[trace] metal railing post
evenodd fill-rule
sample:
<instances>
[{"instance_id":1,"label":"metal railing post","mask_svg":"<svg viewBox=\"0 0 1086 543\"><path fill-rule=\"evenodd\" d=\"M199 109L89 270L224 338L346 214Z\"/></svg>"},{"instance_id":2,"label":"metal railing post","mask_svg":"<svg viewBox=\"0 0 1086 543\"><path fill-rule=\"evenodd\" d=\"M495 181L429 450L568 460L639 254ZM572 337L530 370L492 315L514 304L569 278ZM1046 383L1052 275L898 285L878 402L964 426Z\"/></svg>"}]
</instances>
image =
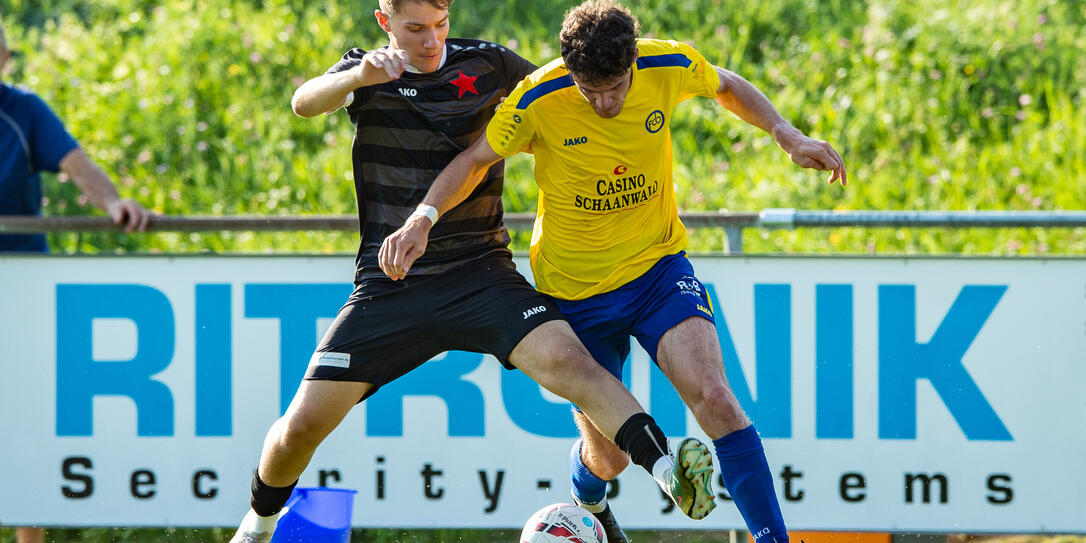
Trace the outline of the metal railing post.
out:
<instances>
[{"instance_id":1,"label":"metal railing post","mask_svg":"<svg viewBox=\"0 0 1086 543\"><path fill-rule=\"evenodd\" d=\"M742 237L744 227L725 227L724 248L724 254L729 255L738 255L743 254Z\"/></svg>"}]
</instances>

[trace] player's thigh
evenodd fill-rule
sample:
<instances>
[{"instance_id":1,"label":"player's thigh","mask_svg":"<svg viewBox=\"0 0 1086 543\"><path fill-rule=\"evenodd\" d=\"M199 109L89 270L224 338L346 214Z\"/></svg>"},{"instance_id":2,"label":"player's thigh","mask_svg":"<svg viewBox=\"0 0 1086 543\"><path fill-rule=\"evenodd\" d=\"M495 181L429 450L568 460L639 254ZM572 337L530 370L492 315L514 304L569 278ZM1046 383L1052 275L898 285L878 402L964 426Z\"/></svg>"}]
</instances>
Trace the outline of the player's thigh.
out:
<instances>
[{"instance_id":1,"label":"player's thigh","mask_svg":"<svg viewBox=\"0 0 1086 543\"><path fill-rule=\"evenodd\" d=\"M592 381L594 374L601 378L607 372L592 360L591 356L565 320L552 320L539 325L533 329L518 342L509 355L509 363L549 390L562 395L562 390L585 381Z\"/></svg>"},{"instance_id":2,"label":"player's thigh","mask_svg":"<svg viewBox=\"0 0 1086 543\"><path fill-rule=\"evenodd\" d=\"M749 420L730 387L725 375L715 328L711 323L700 317L691 317L668 330L661 339L658 354L658 364L684 401L691 409L703 429L714 439L750 424Z\"/></svg>"},{"instance_id":3,"label":"player's thigh","mask_svg":"<svg viewBox=\"0 0 1086 543\"><path fill-rule=\"evenodd\" d=\"M708 383L723 382L724 376L722 356L715 327L712 323L703 318L694 316L686 318L665 332L658 341L657 362L661 370L669 379L681 394L686 390L698 388Z\"/></svg>"},{"instance_id":4,"label":"player's thigh","mask_svg":"<svg viewBox=\"0 0 1086 543\"><path fill-rule=\"evenodd\" d=\"M285 414L286 428L289 435L303 436L309 439L321 440L337 427L349 411L374 387L372 383L348 381L314 380L303 380Z\"/></svg>"}]
</instances>

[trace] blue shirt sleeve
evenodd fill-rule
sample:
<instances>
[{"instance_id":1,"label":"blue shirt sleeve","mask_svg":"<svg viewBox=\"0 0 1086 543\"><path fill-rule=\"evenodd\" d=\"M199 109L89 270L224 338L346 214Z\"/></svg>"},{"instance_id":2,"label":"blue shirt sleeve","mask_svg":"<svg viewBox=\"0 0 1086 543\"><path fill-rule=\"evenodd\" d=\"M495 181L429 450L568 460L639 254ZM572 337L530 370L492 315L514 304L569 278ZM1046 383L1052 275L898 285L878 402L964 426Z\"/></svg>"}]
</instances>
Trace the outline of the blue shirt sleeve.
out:
<instances>
[{"instance_id":1,"label":"blue shirt sleeve","mask_svg":"<svg viewBox=\"0 0 1086 543\"><path fill-rule=\"evenodd\" d=\"M33 109L32 123L29 132L28 137L33 167L36 171L60 172L60 161L70 152L78 147L78 143L69 133L62 122L45 102L32 93L29 97L29 104Z\"/></svg>"}]
</instances>

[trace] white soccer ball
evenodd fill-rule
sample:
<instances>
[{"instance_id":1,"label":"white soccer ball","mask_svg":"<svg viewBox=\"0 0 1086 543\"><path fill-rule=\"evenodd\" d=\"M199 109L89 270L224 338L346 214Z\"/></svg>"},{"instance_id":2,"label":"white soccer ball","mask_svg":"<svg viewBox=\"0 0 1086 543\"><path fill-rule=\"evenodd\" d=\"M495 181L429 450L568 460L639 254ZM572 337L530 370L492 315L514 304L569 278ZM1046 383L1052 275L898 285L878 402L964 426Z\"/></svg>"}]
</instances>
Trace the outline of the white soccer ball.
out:
<instances>
[{"instance_id":1,"label":"white soccer ball","mask_svg":"<svg viewBox=\"0 0 1086 543\"><path fill-rule=\"evenodd\" d=\"M607 539L602 527L596 518L588 511L578 506L564 503L556 503L544 507L537 511L528 519L521 533L520 543L606 543Z\"/></svg>"}]
</instances>

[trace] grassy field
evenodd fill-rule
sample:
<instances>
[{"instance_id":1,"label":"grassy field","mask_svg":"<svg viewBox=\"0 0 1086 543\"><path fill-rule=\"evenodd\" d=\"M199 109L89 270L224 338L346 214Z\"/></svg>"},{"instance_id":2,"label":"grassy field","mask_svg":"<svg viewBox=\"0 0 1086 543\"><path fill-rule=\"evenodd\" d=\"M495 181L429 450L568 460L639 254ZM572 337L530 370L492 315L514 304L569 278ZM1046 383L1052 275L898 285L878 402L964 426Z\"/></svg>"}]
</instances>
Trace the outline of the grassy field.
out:
<instances>
[{"instance_id":1,"label":"grassy field","mask_svg":"<svg viewBox=\"0 0 1086 543\"><path fill-rule=\"evenodd\" d=\"M1086 3L1051 0L918 1L914 2L782 0L742 3L719 0L629 1L642 20L644 35L690 40L712 61L744 75L767 94L786 118L813 136L831 141L846 159L852 180L846 188L827 185L821 174L796 168L768 137L703 98L682 104L673 119L678 201L682 209L747 211L770 208L910 210L1039 210L1086 209L1086 35ZM20 54L6 80L33 88L49 101L84 145L115 175L124 193L165 214L353 214L355 209L348 150L353 128L343 114L304 120L289 112L294 87L334 63L350 45L379 46L383 38L368 11L348 2L287 0L0 0L10 42ZM934 230L820 229L792 231L748 231L744 241L747 251L1017 254L1081 254L1086 248L1084 229ZM355 233L238 234L164 234L128 237L111 234L55 234L52 244L64 251L354 251ZM556 55L554 34L570 1L464 0L453 8L453 35L481 36L511 46L540 64ZM533 211L536 195L528 156L510 161L506 201L508 211ZM47 214L84 214L90 210L64 178L47 184ZM712 252L723 247L721 232L709 229L693 234L691 250ZM514 246L526 249L527 233L520 233Z\"/></svg>"},{"instance_id":2,"label":"grassy field","mask_svg":"<svg viewBox=\"0 0 1086 543\"><path fill-rule=\"evenodd\" d=\"M48 541L58 543L150 543L156 541L168 541L172 543L226 543L233 532L222 529L186 530L157 530L105 529L73 530L49 530ZM455 530L409 531L382 530L378 531L353 530L351 537L351 543L457 543L515 542L520 531L508 530ZM640 543L719 543L729 541L730 532L650 531L630 531L627 535L634 541ZM1086 536L1076 535L1042 535L992 536L957 534L950 534L945 537L946 543L1086 543ZM933 536L903 536L900 543L935 543ZM13 529L0 528L0 543L14 542ZM827 532L822 540L810 540L805 543L827 543L833 540L833 534ZM738 533L736 541L740 543L747 542L746 533Z\"/></svg>"}]
</instances>

